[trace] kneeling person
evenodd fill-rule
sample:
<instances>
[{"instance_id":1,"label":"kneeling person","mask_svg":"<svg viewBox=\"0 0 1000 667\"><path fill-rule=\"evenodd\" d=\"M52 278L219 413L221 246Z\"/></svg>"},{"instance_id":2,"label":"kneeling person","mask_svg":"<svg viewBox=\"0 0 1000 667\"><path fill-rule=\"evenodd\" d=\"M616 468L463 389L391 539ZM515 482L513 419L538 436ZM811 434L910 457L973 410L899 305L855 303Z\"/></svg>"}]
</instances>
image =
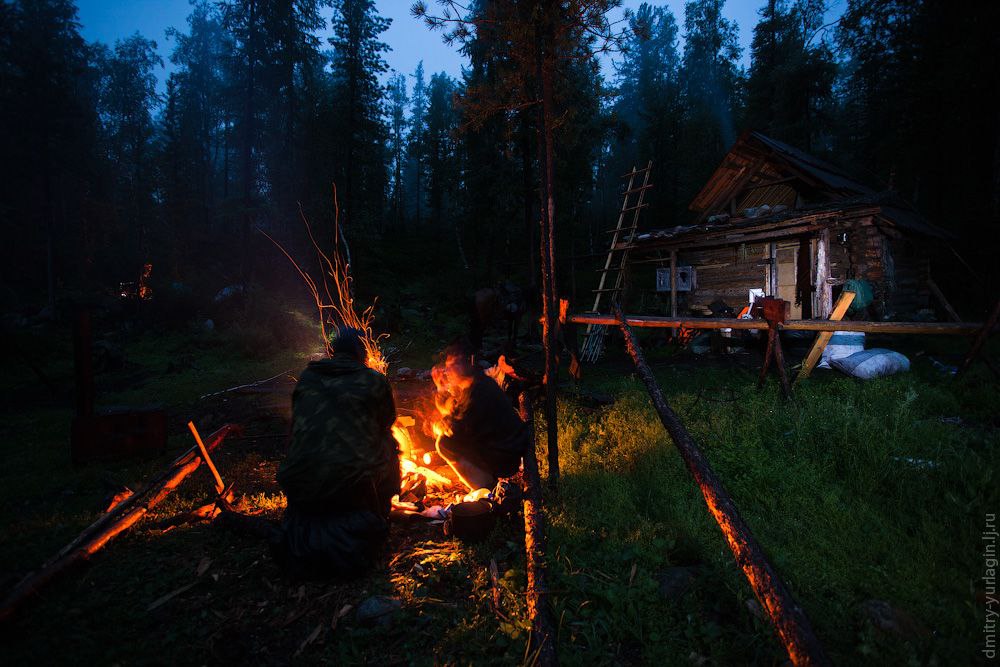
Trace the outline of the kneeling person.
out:
<instances>
[{"instance_id":1,"label":"kneeling person","mask_svg":"<svg viewBox=\"0 0 1000 667\"><path fill-rule=\"evenodd\" d=\"M512 476L518 472L521 458L532 440L528 425L521 420L507 396L494 380L472 363L466 350L459 352L453 347L448 355L444 372L461 376L471 381L449 422L451 433L441 437L438 443L438 452L471 489L494 488L499 478Z\"/></svg>"},{"instance_id":2,"label":"kneeling person","mask_svg":"<svg viewBox=\"0 0 1000 667\"><path fill-rule=\"evenodd\" d=\"M359 330L346 328L339 330L332 358L311 362L300 377L293 394L292 439L289 450L276 475L288 501L276 554L291 574L303 577L356 576L371 566L379 556L388 535L388 520L392 496L399 493L400 476L397 446L390 432L397 413L387 377L364 365L365 353Z\"/></svg>"}]
</instances>

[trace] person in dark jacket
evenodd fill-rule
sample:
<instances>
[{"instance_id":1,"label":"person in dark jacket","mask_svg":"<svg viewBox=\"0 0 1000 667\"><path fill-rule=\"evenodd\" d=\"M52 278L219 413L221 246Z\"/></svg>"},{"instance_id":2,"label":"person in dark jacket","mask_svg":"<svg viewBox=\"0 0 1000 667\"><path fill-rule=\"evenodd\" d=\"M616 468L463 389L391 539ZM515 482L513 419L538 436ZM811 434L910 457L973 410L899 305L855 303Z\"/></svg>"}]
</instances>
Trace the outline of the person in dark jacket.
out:
<instances>
[{"instance_id":1,"label":"person in dark jacket","mask_svg":"<svg viewBox=\"0 0 1000 667\"><path fill-rule=\"evenodd\" d=\"M438 440L438 452L471 489L495 487L499 478L512 476L518 472L521 458L532 440L527 425L522 421L507 396L494 380L483 373L479 367L471 363L469 350L462 346L452 346L448 351L444 372L463 379L461 395L456 397L454 410L448 419L449 432Z\"/></svg>"},{"instance_id":2,"label":"person in dark jacket","mask_svg":"<svg viewBox=\"0 0 1000 667\"><path fill-rule=\"evenodd\" d=\"M287 455L279 468L276 479L286 495L288 503L275 549L276 556L292 574L307 578L330 576L352 577L362 573L377 560L388 535L388 520L392 496L399 493L400 475L397 445L390 431L397 414L388 378L364 365L365 351L359 330L344 328L339 331L332 358L311 362L301 375L293 394L292 441Z\"/></svg>"}]
</instances>

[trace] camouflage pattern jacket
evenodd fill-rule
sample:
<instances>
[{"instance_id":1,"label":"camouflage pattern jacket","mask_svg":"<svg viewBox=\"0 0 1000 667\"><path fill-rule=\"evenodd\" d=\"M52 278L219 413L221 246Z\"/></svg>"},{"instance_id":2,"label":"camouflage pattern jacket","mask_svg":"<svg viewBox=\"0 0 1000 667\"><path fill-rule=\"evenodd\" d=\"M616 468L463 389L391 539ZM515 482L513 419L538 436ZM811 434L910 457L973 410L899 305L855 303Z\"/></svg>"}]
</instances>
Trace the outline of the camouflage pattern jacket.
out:
<instances>
[{"instance_id":1,"label":"camouflage pattern jacket","mask_svg":"<svg viewBox=\"0 0 1000 667\"><path fill-rule=\"evenodd\" d=\"M391 387L386 377L347 355L335 354L332 358L311 362L301 375L293 394L292 440L288 454L278 470L277 479L292 506L320 507L342 503L358 491L384 487L386 479L394 478L397 494L399 477L397 445L389 430L397 417Z\"/></svg>"}]
</instances>

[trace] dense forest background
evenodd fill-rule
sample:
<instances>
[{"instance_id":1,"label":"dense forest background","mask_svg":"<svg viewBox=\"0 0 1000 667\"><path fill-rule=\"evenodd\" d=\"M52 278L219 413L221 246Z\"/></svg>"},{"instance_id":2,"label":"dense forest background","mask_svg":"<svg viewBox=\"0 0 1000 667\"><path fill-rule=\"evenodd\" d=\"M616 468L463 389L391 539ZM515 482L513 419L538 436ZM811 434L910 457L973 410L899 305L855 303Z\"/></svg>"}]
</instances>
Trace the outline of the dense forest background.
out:
<instances>
[{"instance_id":1,"label":"dense forest background","mask_svg":"<svg viewBox=\"0 0 1000 667\"><path fill-rule=\"evenodd\" d=\"M370 0L193 0L187 25L168 28L174 67L162 94L155 73L163 65L150 38L138 34L110 45L84 41L73 0L1 0L0 10L0 205L0 311L34 314L78 293L114 292L120 282L136 280L145 262L153 263L157 289L213 294L232 285L251 293L289 271L262 230L300 256L312 256L300 215L311 220L322 245L334 242L332 183L337 183L341 230L353 249L427 241L468 274L467 287L490 285L505 277L536 286L539 199L535 115L523 104L477 105L478 92L507 86L508 53L473 33L456 42L468 60L460 78L425 71L420 61L407 73L388 72L381 35L389 25ZM560 203L556 222L559 292L583 295L590 284L577 278L605 248L619 202L620 174L652 159L655 186L642 226L665 227L688 222L687 205L741 131L752 128L831 161L878 188L894 190L934 222L960 236L951 249L942 245L937 275L957 302L981 307L996 279L1000 207L1000 119L997 108L1000 3L950 3L916 0L849 0L838 22L824 25L824 0L766 0L760 8L747 69L738 45L736 24L722 17L723 0L691 0L680 17L653 3L640 6L611 46L620 51L615 75L606 79L582 28L577 45L566 43L556 88L555 187ZM512 4L501 0L478 0L476 6ZM328 26L334 37L321 41L318 32Z\"/></svg>"}]
</instances>

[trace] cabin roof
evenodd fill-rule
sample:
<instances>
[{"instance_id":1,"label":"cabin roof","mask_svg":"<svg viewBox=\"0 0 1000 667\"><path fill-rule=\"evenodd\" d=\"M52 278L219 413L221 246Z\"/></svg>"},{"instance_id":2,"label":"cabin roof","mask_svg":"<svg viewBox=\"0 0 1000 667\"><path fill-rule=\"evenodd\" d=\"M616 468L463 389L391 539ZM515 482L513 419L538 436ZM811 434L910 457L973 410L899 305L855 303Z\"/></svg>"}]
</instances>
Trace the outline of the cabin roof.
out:
<instances>
[{"instance_id":1,"label":"cabin roof","mask_svg":"<svg viewBox=\"0 0 1000 667\"><path fill-rule=\"evenodd\" d=\"M838 167L758 132L747 131L740 136L689 207L698 214L691 224L639 233L632 242L638 246L680 245L697 242L702 235L722 236L738 244L742 235L752 233L758 238L765 237L771 230L784 233L793 228L814 229L846 219L870 216L875 221L915 235L944 239L954 238L953 234L930 223L893 191L878 192L851 177Z\"/></svg>"},{"instance_id":2,"label":"cabin roof","mask_svg":"<svg viewBox=\"0 0 1000 667\"><path fill-rule=\"evenodd\" d=\"M701 219L728 210L733 199L759 188L771 188L780 183L794 183L797 190L807 195L811 203L837 200L855 196L877 194L873 189L851 177L840 168L796 148L755 131L746 131L737 140L690 205L690 209L700 214Z\"/></svg>"},{"instance_id":3,"label":"cabin roof","mask_svg":"<svg viewBox=\"0 0 1000 667\"><path fill-rule=\"evenodd\" d=\"M881 223L921 236L943 239L955 238L953 234L932 224L914 211L893 192L857 196L798 209L778 209L763 215L732 217L726 214L715 215L688 225L682 225L670 228L649 230L636 235L633 243L638 246L672 245L677 246L697 242L704 234L723 235L718 244L741 243L743 235L752 234L766 237L770 230L776 234L799 227L832 225L844 220L871 217Z\"/></svg>"}]
</instances>

